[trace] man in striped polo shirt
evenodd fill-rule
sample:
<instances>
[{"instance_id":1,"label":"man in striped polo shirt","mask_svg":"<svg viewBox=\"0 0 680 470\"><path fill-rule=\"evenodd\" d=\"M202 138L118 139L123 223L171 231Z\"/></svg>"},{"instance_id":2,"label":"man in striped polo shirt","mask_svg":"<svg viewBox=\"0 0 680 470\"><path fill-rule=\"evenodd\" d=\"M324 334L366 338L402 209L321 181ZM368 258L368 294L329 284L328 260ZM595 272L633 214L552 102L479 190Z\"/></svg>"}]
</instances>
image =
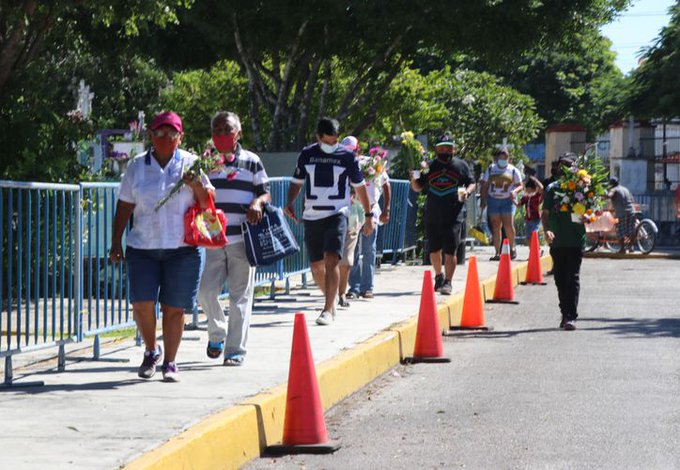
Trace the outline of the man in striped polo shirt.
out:
<instances>
[{"instance_id":1,"label":"man in striped polo shirt","mask_svg":"<svg viewBox=\"0 0 680 470\"><path fill-rule=\"evenodd\" d=\"M215 206L223 210L228 219L227 234L229 243L223 248L206 250L206 261L199 292L199 300L207 316L209 341L206 354L211 358L219 358L224 351L224 366L241 366L244 360L253 301L255 268L250 266L246 255L241 228L242 222L258 223L262 217L263 205L271 201L269 190L269 180L260 158L255 154L242 148L238 142L241 136L241 124L238 115L220 110L211 120L212 139L216 149L225 156L226 171L209 173L209 178L215 189ZM228 323L218 300L225 281L228 281L229 299L229 318Z\"/></svg>"},{"instance_id":2,"label":"man in striped polo shirt","mask_svg":"<svg viewBox=\"0 0 680 470\"><path fill-rule=\"evenodd\" d=\"M329 325L335 318L335 299L337 294L339 281L339 270L338 265L342 255L347 226L350 202L350 185L355 188L356 193L366 213L366 220L363 231L366 236L374 231L373 217L362 172L352 151L338 143L339 125L337 119L323 118L318 121L316 133L317 142L303 149L299 157L289 190L288 202L284 212L296 220L293 204L304 184L306 188L303 216L305 232L305 243L309 254L311 271L316 283L325 295L325 304L322 312L315 322L320 325Z\"/></svg>"}]
</instances>

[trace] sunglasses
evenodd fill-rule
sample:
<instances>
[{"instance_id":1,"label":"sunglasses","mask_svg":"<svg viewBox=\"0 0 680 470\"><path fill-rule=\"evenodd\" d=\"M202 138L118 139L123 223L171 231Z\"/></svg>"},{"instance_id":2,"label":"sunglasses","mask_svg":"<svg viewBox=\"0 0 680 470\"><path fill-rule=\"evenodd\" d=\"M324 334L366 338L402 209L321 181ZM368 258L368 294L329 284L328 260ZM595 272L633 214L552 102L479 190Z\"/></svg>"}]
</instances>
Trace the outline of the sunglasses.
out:
<instances>
[{"instance_id":1,"label":"sunglasses","mask_svg":"<svg viewBox=\"0 0 680 470\"><path fill-rule=\"evenodd\" d=\"M173 140L177 139L180 135L180 132L176 131L167 131L159 129L157 130L152 130L151 133L153 137L159 138L163 138L167 136L169 138Z\"/></svg>"}]
</instances>

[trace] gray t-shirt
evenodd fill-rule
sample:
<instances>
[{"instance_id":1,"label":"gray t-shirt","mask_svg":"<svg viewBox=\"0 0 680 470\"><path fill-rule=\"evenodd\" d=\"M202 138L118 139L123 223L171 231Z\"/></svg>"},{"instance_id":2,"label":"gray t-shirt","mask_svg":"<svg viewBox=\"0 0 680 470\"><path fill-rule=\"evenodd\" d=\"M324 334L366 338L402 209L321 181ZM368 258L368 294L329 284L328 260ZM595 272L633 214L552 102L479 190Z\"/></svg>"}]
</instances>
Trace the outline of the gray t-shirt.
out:
<instances>
[{"instance_id":1,"label":"gray t-shirt","mask_svg":"<svg viewBox=\"0 0 680 470\"><path fill-rule=\"evenodd\" d=\"M614 208L616 217L620 218L634 213L634 209L633 205L634 201L633 197L629 190L625 187L619 185L610 190L609 194Z\"/></svg>"}]
</instances>

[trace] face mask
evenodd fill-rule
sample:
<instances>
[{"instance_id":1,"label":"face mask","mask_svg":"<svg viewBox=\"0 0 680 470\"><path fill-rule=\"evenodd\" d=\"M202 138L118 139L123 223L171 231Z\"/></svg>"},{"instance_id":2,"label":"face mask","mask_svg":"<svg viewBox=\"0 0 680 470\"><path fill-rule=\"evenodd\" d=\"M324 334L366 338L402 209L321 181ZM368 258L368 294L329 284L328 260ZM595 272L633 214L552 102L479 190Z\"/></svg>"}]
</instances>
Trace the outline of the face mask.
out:
<instances>
[{"instance_id":1,"label":"face mask","mask_svg":"<svg viewBox=\"0 0 680 470\"><path fill-rule=\"evenodd\" d=\"M213 133L212 138L213 142L217 150L221 153L232 153L236 147L237 141L237 134L219 135L214 135Z\"/></svg>"},{"instance_id":2,"label":"face mask","mask_svg":"<svg viewBox=\"0 0 680 470\"><path fill-rule=\"evenodd\" d=\"M437 153L437 158L443 162L447 162L451 160L453 156L452 154L442 153L438 154Z\"/></svg>"},{"instance_id":3,"label":"face mask","mask_svg":"<svg viewBox=\"0 0 680 470\"><path fill-rule=\"evenodd\" d=\"M332 154L338 149L339 145L338 143L332 145L321 142L320 143L320 147L323 152L328 154Z\"/></svg>"},{"instance_id":4,"label":"face mask","mask_svg":"<svg viewBox=\"0 0 680 470\"><path fill-rule=\"evenodd\" d=\"M508 160L506 159L499 159L497 162L497 166L500 168L506 168L508 165Z\"/></svg>"},{"instance_id":5,"label":"face mask","mask_svg":"<svg viewBox=\"0 0 680 470\"><path fill-rule=\"evenodd\" d=\"M154 148L158 154L163 156L170 155L174 154L179 141L166 138L152 138L152 143Z\"/></svg>"}]
</instances>

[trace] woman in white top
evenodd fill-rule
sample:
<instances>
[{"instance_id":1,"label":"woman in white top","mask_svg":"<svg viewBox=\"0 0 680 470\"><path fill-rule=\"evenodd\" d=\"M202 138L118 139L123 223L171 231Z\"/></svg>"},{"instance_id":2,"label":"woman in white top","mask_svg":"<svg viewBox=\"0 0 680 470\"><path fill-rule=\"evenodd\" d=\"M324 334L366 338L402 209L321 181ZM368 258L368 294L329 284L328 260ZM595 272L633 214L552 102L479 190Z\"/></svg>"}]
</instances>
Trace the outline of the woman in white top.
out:
<instances>
[{"instance_id":1,"label":"woman in white top","mask_svg":"<svg viewBox=\"0 0 680 470\"><path fill-rule=\"evenodd\" d=\"M501 244L501 226L505 231L511 250L511 259L516 258L514 221L515 204L514 200L523 187L521 174L517 168L510 164L510 156L507 149L501 149L494 152L493 162L486 170L481 179L482 184L480 206L482 211L487 207L487 213L490 220L496 254L490 260L499 260Z\"/></svg>"},{"instance_id":2,"label":"woman in white top","mask_svg":"<svg viewBox=\"0 0 680 470\"><path fill-rule=\"evenodd\" d=\"M143 361L138 371L139 377L147 379L154 375L163 352L156 340L156 323L155 306L159 301L163 314L163 338L165 353L162 369L164 381L174 382L179 380L175 359L184 327L184 310L194 308L204 257L204 250L184 243L184 213L198 201L205 208L208 200L208 189L214 189L205 175L200 178L186 171L198 157L178 148L183 135L181 118L171 111L156 115L148 131L153 147L132 160L121 182L113 225L113 238L109 256L111 261L120 262L126 259L129 279L129 297L133 307L134 317L146 348ZM156 204L181 181L186 185L156 211ZM127 235L125 257L121 245L122 236L132 214L134 216L132 228Z\"/></svg>"}]
</instances>

